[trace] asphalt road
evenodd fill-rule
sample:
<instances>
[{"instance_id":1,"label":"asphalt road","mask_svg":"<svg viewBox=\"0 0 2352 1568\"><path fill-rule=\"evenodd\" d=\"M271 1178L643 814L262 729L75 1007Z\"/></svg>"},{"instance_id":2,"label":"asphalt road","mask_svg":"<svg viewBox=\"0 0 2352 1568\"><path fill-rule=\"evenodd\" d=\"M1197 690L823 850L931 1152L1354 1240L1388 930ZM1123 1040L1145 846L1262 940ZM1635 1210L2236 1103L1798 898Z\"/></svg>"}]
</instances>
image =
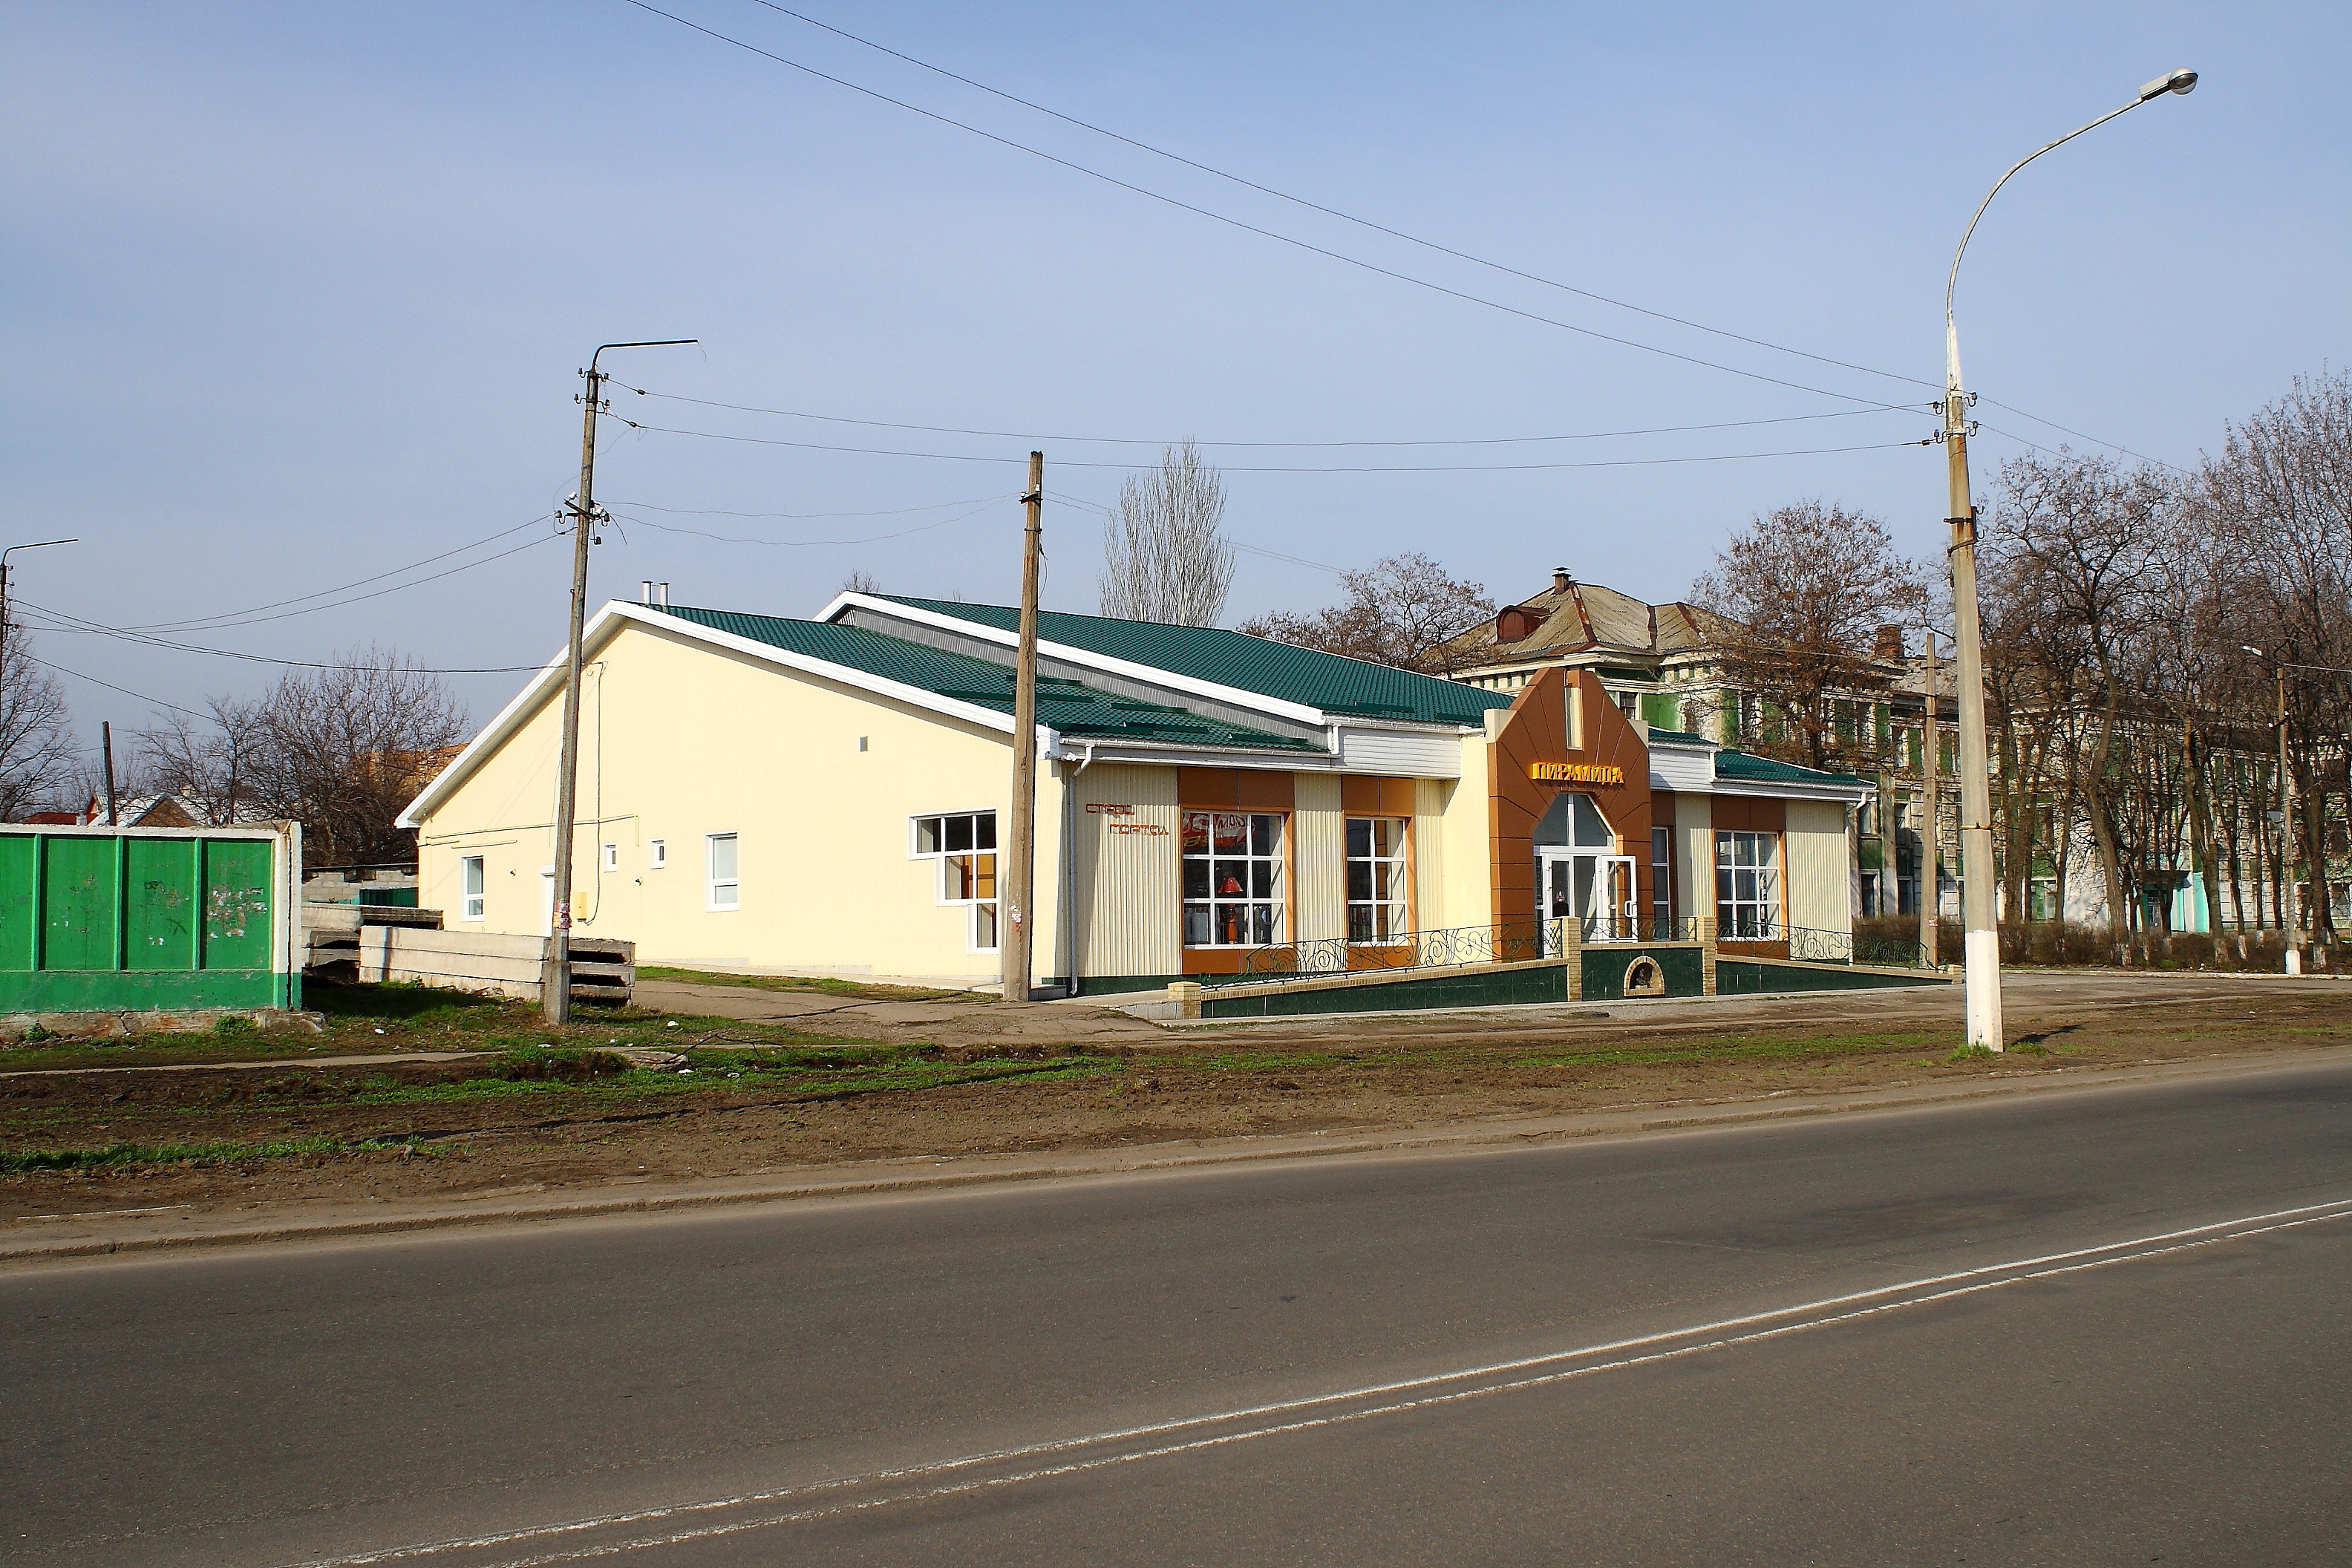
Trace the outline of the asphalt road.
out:
<instances>
[{"instance_id":1,"label":"asphalt road","mask_svg":"<svg viewBox=\"0 0 2352 1568\"><path fill-rule=\"evenodd\" d=\"M1464 1156L1319 1161L896 1199L41 1268L0 1275L0 1559L85 1564L874 1563L2312 1563L2352 1562L2352 1062L2165 1084Z\"/></svg>"}]
</instances>

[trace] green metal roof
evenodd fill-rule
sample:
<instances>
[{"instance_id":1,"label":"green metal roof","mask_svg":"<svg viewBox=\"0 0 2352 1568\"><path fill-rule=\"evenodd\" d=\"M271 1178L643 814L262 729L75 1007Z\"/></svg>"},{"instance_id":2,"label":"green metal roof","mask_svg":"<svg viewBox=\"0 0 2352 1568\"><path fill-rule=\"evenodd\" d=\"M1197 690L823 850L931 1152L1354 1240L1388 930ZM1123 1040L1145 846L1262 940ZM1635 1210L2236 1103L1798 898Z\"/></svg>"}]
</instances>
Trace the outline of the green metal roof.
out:
<instances>
[{"instance_id":1,"label":"green metal roof","mask_svg":"<svg viewBox=\"0 0 2352 1568\"><path fill-rule=\"evenodd\" d=\"M1718 779L1802 784L1865 785L1865 781L1854 775L1824 772L1726 748L1716 751L1714 761L1716 775Z\"/></svg>"},{"instance_id":2,"label":"green metal roof","mask_svg":"<svg viewBox=\"0 0 2352 1568\"><path fill-rule=\"evenodd\" d=\"M1510 706L1511 697L1455 682L1213 627L1193 627L1041 611L1040 639L1339 714L1478 726L1486 709ZM1017 608L877 595L892 602L1005 630L1017 630Z\"/></svg>"},{"instance_id":3,"label":"green metal roof","mask_svg":"<svg viewBox=\"0 0 2352 1568\"><path fill-rule=\"evenodd\" d=\"M1008 667L853 626L740 613L671 605L656 606L683 620L1004 713L1013 711L1013 671ZM1101 691L1074 681L1042 677L1038 683L1037 721L1066 735L1289 751L1318 751L1309 742L1207 719L1185 710Z\"/></svg>"},{"instance_id":4,"label":"green metal roof","mask_svg":"<svg viewBox=\"0 0 2352 1568\"><path fill-rule=\"evenodd\" d=\"M1662 741L1666 742L1712 746L1716 743L1698 734L1652 728L1649 732L1649 738L1654 741Z\"/></svg>"}]
</instances>

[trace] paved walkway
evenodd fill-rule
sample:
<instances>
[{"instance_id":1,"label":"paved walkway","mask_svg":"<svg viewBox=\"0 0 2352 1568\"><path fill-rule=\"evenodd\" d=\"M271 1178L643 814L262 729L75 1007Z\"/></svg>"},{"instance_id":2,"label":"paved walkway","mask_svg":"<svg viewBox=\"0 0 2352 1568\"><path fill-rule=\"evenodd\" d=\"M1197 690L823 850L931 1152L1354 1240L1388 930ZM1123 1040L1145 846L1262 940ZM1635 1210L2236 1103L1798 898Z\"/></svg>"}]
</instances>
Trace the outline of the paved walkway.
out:
<instances>
[{"instance_id":1,"label":"paved walkway","mask_svg":"<svg viewBox=\"0 0 2352 1568\"><path fill-rule=\"evenodd\" d=\"M1165 1047L1167 1035L1155 1025L1110 1007L1068 1003L1007 1004L989 999L934 1001L859 1001L817 992L779 991L748 985L638 980L632 1003L638 1009L729 1018L898 1043L917 1040L949 1045L1084 1042Z\"/></svg>"}]
</instances>

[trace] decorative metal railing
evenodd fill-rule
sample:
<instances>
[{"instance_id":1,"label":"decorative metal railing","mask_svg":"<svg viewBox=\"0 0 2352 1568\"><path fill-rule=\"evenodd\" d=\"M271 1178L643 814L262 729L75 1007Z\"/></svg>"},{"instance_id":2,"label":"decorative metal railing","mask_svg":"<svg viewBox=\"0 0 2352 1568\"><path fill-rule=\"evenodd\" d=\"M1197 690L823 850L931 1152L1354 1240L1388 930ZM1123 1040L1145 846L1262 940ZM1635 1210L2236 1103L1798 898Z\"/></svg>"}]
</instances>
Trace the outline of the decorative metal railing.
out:
<instances>
[{"instance_id":1,"label":"decorative metal railing","mask_svg":"<svg viewBox=\"0 0 2352 1568\"><path fill-rule=\"evenodd\" d=\"M1404 933L1389 942L1362 942L1340 939L1318 939L1255 948L1243 957L1239 979L1264 979L1536 959L1544 956L1546 944L1541 921L1498 923Z\"/></svg>"},{"instance_id":2,"label":"decorative metal railing","mask_svg":"<svg viewBox=\"0 0 2352 1568\"><path fill-rule=\"evenodd\" d=\"M1559 953L1572 922L1580 926L1582 943L1699 941L1699 921L1690 918L1629 917L1596 914L1575 923L1569 921L1508 922L1404 933L1391 942L1356 942L1344 939L1319 939L1256 948L1246 953L1232 984L1259 980L1537 959Z\"/></svg>"},{"instance_id":3,"label":"decorative metal railing","mask_svg":"<svg viewBox=\"0 0 2352 1568\"><path fill-rule=\"evenodd\" d=\"M1922 949L1916 938L1856 934L1853 932L1780 925L1776 922L1745 929L1719 930L1717 938L1719 946L1774 949L1772 955L1805 962L1869 964L1885 966L1918 966Z\"/></svg>"}]
</instances>

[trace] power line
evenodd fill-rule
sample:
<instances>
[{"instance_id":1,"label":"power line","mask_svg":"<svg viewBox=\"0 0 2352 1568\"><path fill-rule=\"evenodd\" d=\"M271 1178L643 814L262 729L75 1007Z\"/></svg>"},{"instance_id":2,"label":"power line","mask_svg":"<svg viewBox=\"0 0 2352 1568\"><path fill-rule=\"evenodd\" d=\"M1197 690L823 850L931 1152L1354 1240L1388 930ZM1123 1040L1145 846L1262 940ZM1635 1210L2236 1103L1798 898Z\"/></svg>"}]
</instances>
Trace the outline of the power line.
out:
<instances>
[{"instance_id":1,"label":"power line","mask_svg":"<svg viewBox=\"0 0 2352 1568\"><path fill-rule=\"evenodd\" d=\"M777 512L764 512L666 507L642 502L614 501L606 504L658 511L674 515L691 515L803 521L907 515L928 510L943 510L1017 498L1017 491L1004 495L962 500L918 507L875 511L836 512L805 514Z\"/></svg>"},{"instance_id":2,"label":"power line","mask_svg":"<svg viewBox=\"0 0 2352 1568\"><path fill-rule=\"evenodd\" d=\"M541 546L562 536L551 534L493 555L422 578L369 593L270 616L251 616L243 619L216 619L208 623L164 623L158 626L121 628L125 630L144 631L159 629L176 631L193 630L208 631L273 622L356 604L401 592L483 566Z\"/></svg>"},{"instance_id":3,"label":"power line","mask_svg":"<svg viewBox=\"0 0 2352 1568\"><path fill-rule=\"evenodd\" d=\"M860 94L1162 204L1390 279L1541 324L1750 380L1849 402L1868 404L1874 400L1789 381L1570 323L1367 261L1173 197L877 91L705 26L642 0L625 0L628 4L717 40Z\"/></svg>"},{"instance_id":4,"label":"power line","mask_svg":"<svg viewBox=\"0 0 2352 1568\"><path fill-rule=\"evenodd\" d=\"M1810 353L1640 306L1492 260L1290 194L1117 132L929 63L768 0L755 1L770 9L938 75L1110 140L1291 204L1496 271L1606 305L1723 338L1825 364L1937 389L1939 383Z\"/></svg>"},{"instance_id":5,"label":"power line","mask_svg":"<svg viewBox=\"0 0 2352 1568\"><path fill-rule=\"evenodd\" d=\"M654 529L723 542L791 548L854 545L900 538L960 522L988 508L1018 498L1011 495L992 498L955 515L892 532L860 539L790 541L722 535L659 522L649 518L635 517L630 519ZM628 513L615 511L612 515L628 517Z\"/></svg>"},{"instance_id":6,"label":"power line","mask_svg":"<svg viewBox=\"0 0 2352 1568\"><path fill-rule=\"evenodd\" d=\"M1533 471L1720 462L1799 456L1832 455L1932 444L1930 440L1910 440L1826 448L1701 456L1520 464L1348 466L1223 466L1222 471L1232 473L1362 474ZM634 429L726 442L845 453L976 463L1021 463L1022 458L859 447L740 436L648 425L625 420ZM1135 464L1061 460L1056 467L1129 470Z\"/></svg>"},{"instance_id":7,"label":"power line","mask_svg":"<svg viewBox=\"0 0 2352 1568\"><path fill-rule=\"evenodd\" d=\"M1279 199L1481 267L1601 303L1715 336L1830 365L1922 386L1939 387L1940 383L1813 353L1643 307L1514 268L1295 195L1129 137L950 71L767 0L756 0L768 8L940 76L1131 147ZM858 93L1200 216L1402 281L1566 330L1723 372L1853 402L1867 400L1780 380L1554 320L1378 266L1188 204L828 74L635 0L628 3L721 41ZM2128 456L2143 457L2122 444L2101 440L2015 405L1985 399L2021 416Z\"/></svg>"},{"instance_id":8,"label":"power line","mask_svg":"<svg viewBox=\"0 0 2352 1568\"><path fill-rule=\"evenodd\" d=\"M14 602L55 618L57 623L40 628L50 631L86 633L119 638L143 646L290 668L341 670L357 668L352 661L328 662L292 659L192 645L91 622L21 598ZM536 673L547 667L543 664L522 667L429 668L403 664L399 668L417 674L449 675Z\"/></svg>"},{"instance_id":9,"label":"power line","mask_svg":"<svg viewBox=\"0 0 2352 1568\"><path fill-rule=\"evenodd\" d=\"M142 701L197 719L205 719L209 716L113 684L67 668L41 656L27 653L21 655L53 670ZM80 748L81 754L89 754L90 748Z\"/></svg>"},{"instance_id":10,"label":"power line","mask_svg":"<svg viewBox=\"0 0 2352 1568\"><path fill-rule=\"evenodd\" d=\"M1529 437L1385 440L1283 441L1192 439L1196 446L1213 448L1381 448L1537 444L1709 431L1892 413L1916 414L1936 405L1884 405L1876 406L1806 415L1691 425ZM630 387L636 395L719 409L877 428L1039 442L1168 447L1181 445L1181 439L1074 436L949 427L863 419L719 402Z\"/></svg>"},{"instance_id":11,"label":"power line","mask_svg":"<svg viewBox=\"0 0 2352 1568\"><path fill-rule=\"evenodd\" d=\"M183 621L142 624L127 629L148 631L179 631L207 628L216 622L234 622L237 618L345 591L411 571L483 546L549 520L551 513L542 515L481 539L408 564L334 587L242 610Z\"/></svg>"}]
</instances>

